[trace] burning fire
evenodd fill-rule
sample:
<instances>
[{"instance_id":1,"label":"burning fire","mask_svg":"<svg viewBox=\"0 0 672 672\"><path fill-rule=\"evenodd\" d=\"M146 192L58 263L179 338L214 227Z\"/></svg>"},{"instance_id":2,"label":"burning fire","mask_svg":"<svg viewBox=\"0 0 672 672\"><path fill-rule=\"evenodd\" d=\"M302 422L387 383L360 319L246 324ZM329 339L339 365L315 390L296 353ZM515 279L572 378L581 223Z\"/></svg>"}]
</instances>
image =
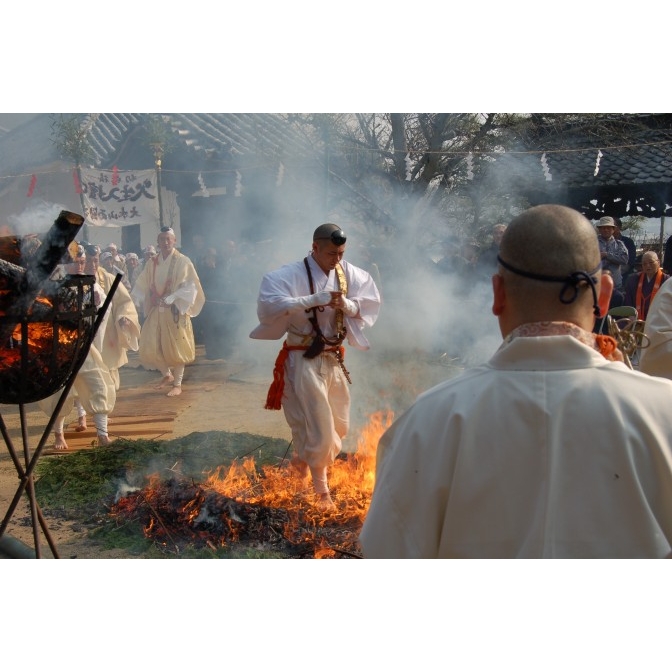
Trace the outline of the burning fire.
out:
<instances>
[{"instance_id":1,"label":"burning fire","mask_svg":"<svg viewBox=\"0 0 672 672\"><path fill-rule=\"evenodd\" d=\"M26 328L28 349L34 364L38 362L38 369L48 371L50 358L54 347L54 334L56 330L53 320L28 322ZM11 369L18 366L21 361L21 350L19 345L22 340L22 326L19 322L12 333L13 346L4 343L0 349L0 369ZM62 347L76 342L79 336L77 327L68 327L60 322L57 331L58 342ZM28 313L32 314L37 306L46 311L53 309L53 302L47 296L37 296L34 306ZM61 356L66 362L71 354L66 349Z\"/></svg>"},{"instance_id":2,"label":"burning fire","mask_svg":"<svg viewBox=\"0 0 672 672\"><path fill-rule=\"evenodd\" d=\"M356 452L339 456L329 473L330 490L336 506L334 510L322 511L315 507L311 484L304 482L286 465L258 467L252 457L221 467L209 474L202 485L175 479L164 482L154 473L145 489L122 496L112 509L112 515L139 518L146 536L168 547L185 539L215 548L243 542L264 549L283 548L291 554L301 557L328 558L341 554L357 556L358 545L357 538L371 499L375 478L375 461L378 439L393 421L393 412L374 412L358 438Z\"/></svg>"}]
</instances>

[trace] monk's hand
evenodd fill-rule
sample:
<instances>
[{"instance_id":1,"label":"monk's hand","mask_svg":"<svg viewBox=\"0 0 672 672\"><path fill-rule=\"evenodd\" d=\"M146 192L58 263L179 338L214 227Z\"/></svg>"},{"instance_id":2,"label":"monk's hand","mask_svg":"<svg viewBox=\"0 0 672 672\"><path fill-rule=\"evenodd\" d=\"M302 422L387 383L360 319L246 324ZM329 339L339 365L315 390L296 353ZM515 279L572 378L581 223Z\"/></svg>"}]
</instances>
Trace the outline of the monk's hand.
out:
<instances>
[{"instance_id":1,"label":"monk's hand","mask_svg":"<svg viewBox=\"0 0 672 672\"><path fill-rule=\"evenodd\" d=\"M353 301L344 296L342 292L331 292L332 296L332 300L330 304L333 308L342 310L347 316L353 317L357 315L359 311L357 304Z\"/></svg>"},{"instance_id":2,"label":"monk's hand","mask_svg":"<svg viewBox=\"0 0 672 672\"><path fill-rule=\"evenodd\" d=\"M331 292L325 290L325 291L318 292L307 296L296 298L297 305L303 308L308 309L317 308L323 306L329 305L332 299Z\"/></svg>"}]
</instances>

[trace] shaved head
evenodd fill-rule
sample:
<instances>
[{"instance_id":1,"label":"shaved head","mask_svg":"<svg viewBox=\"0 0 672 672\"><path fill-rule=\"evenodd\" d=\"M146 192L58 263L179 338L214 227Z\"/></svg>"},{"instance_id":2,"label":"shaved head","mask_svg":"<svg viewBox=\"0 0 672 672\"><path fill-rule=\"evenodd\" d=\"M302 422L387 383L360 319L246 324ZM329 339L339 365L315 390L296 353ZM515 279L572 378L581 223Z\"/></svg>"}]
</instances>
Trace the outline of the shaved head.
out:
<instances>
[{"instance_id":1,"label":"shaved head","mask_svg":"<svg viewBox=\"0 0 672 672\"><path fill-rule=\"evenodd\" d=\"M590 222L578 212L568 207L557 205L540 205L527 210L513 220L507 228L502 241L500 252L502 259L515 267L528 272L547 275L562 276L579 271L591 271L600 265L600 252L594 229Z\"/></svg>"},{"instance_id":2,"label":"shaved head","mask_svg":"<svg viewBox=\"0 0 672 672\"><path fill-rule=\"evenodd\" d=\"M588 330L592 329L594 321L594 296L588 276L599 281L601 258L598 241L592 224L579 212L562 205L541 205L530 208L511 221L504 234L500 248L499 280L493 277L495 300L493 311L500 319L500 326L504 335L520 324L538 321L569 321ZM565 284L564 280L576 275L582 278L578 283ZM503 292L498 300L497 289L500 284ZM595 288L599 294L599 285Z\"/></svg>"}]
</instances>

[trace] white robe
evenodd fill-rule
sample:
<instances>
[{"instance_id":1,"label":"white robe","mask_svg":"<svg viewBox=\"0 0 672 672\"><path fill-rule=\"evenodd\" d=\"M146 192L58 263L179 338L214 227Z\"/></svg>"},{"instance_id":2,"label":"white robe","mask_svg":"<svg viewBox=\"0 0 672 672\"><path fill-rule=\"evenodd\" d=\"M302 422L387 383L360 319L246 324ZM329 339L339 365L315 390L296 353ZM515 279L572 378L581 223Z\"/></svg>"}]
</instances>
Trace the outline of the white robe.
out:
<instances>
[{"instance_id":1,"label":"white robe","mask_svg":"<svg viewBox=\"0 0 672 672\"><path fill-rule=\"evenodd\" d=\"M102 325L98 333L101 339L100 343L96 344L112 376L117 390L120 386L119 368L128 363L127 350L135 351L139 349L140 324L137 310L126 287L120 283L114 294L106 315L107 325ZM97 282L108 295L115 277L99 266L96 276ZM126 318L127 322L123 327L119 322L121 318Z\"/></svg>"},{"instance_id":2,"label":"white robe","mask_svg":"<svg viewBox=\"0 0 672 672\"><path fill-rule=\"evenodd\" d=\"M608 361L596 351L568 335L516 338L501 347L491 360L420 395L413 407L395 421L379 441L374 494L360 537L364 558L664 558L672 547L672 382L633 371L621 363Z\"/></svg>"},{"instance_id":3,"label":"white robe","mask_svg":"<svg viewBox=\"0 0 672 672\"><path fill-rule=\"evenodd\" d=\"M74 398L78 398L87 413L93 415L97 414L108 415L113 411L116 401L116 392L118 388L112 375L101 354L110 314L110 305L107 310L92 341L85 359L76 376L70 391L62 406L56 425L60 422L60 418L67 419L73 409ZM39 401L39 407L48 416L52 415L62 395L62 389L49 397ZM100 308L106 299L107 295L101 286L96 281L93 288L95 305Z\"/></svg>"},{"instance_id":4,"label":"white robe","mask_svg":"<svg viewBox=\"0 0 672 672\"><path fill-rule=\"evenodd\" d=\"M661 285L650 306L644 326L644 334L649 340L649 344L640 351L639 362L639 370L650 375L672 379L672 283L667 281Z\"/></svg>"},{"instance_id":5,"label":"white robe","mask_svg":"<svg viewBox=\"0 0 672 672\"><path fill-rule=\"evenodd\" d=\"M313 469L323 469L331 465L342 447L342 441L349 429L350 401L349 384L333 353L324 353L314 359L305 359L302 350L290 351L284 369L284 392L281 405L291 430L295 453ZM288 345L307 345L312 341L313 328L308 319L313 314L298 303L298 298L312 294L303 259L266 274L262 279L257 306L259 324L249 336L255 339L277 340L286 335ZM357 317L344 316L348 343L357 349L368 350L370 345L363 331L375 323L381 306L380 294L371 276L364 270L345 261L341 261L347 284L346 297L356 303L359 309ZM310 255L309 260L315 293L325 290L335 291L339 289L336 272L324 273ZM336 335L336 310L326 306L323 311L317 311L318 322L323 333L328 339Z\"/></svg>"},{"instance_id":6,"label":"white robe","mask_svg":"<svg viewBox=\"0 0 672 672\"><path fill-rule=\"evenodd\" d=\"M196 350L191 318L197 316L201 311L206 299L194 265L188 257L174 249L166 259L160 254L145 265L131 292L131 297L136 306L142 306L146 318L140 331L139 356L141 364L147 369L157 369L165 373L168 368L189 364L195 360ZM173 316L170 306L174 304L179 312L179 317ZM160 298L167 305L159 305Z\"/></svg>"},{"instance_id":7,"label":"white robe","mask_svg":"<svg viewBox=\"0 0 672 672\"><path fill-rule=\"evenodd\" d=\"M313 315L303 309L297 310L297 298L310 295L311 291L307 273L303 260L284 266L263 276L258 297L257 312L260 324L251 332L250 339L278 340L288 333L288 344L298 344L313 332L308 318ZM368 350L370 346L364 332L365 328L373 326L379 314L381 303L380 293L371 275L362 269L342 260L341 264L348 284L346 296L358 305L359 313L355 318L345 316L348 344L360 350ZM308 258L314 283L314 294L324 290L337 291L338 287L336 272L331 270L327 276L309 254ZM325 336L332 338L335 334L335 310L326 308L323 312L318 311L318 322Z\"/></svg>"}]
</instances>

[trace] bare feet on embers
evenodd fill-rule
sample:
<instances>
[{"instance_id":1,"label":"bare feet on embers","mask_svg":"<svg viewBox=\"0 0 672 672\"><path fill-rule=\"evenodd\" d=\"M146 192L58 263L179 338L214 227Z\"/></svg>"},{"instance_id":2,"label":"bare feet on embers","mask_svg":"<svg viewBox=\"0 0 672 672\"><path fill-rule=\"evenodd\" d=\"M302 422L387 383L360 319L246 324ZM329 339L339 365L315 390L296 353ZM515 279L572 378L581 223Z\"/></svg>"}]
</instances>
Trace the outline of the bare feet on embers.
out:
<instances>
[{"instance_id":1,"label":"bare feet on embers","mask_svg":"<svg viewBox=\"0 0 672 672\"><path fill-rule=\"evenodd\" d=\"M106 446L111 444L112 440L110 439L108 434L97 433L97 441L99 446Z\"/></svg>"},{"instance_id":2,"label":"bare feet on embers","mask_svg":"<svg viewBox=\"0 0 672 672\"><path fill-rule=\"evenodd\" d=\"M181 394L182 392L181 386L173 386L171 390L168 392L166 396L171 397L177 396Z\"/></svg>"},{"instance_id":3,"label":"bare feet on embers","mask_svg":"<svg viewBox=\"0 0 672 672\"><path fill-rule=\"evenodd\" d=\"M298 477L300 481L307 481L310 475L308 464L295 455L291 458L290 462L290 466L292 470Z\"/></svg>"},{"instance_id":4,"label":"bare feet on embers","mask_svg":"<svg viewBox=\"0 0 672 672\"><path fill-rule=\"evenodd\" d=\"M329 493L321 493L316 495L316 505L318 509L326 511L327 510L331 510L336 508L335 504L331 498Z\"/></svg>"},{"instance_id":5,"label":"bare feet on embers","mask_svg":"<svg viewBox=\"0 0 672 672\"><path fill-rule=\"evenodd\" d=\"M86 430L87 429L87 425L86 416L80 416L78 419L77 427L76 425L75 430L77 432L81 432Z\"/></svg>"}]
</instances>

